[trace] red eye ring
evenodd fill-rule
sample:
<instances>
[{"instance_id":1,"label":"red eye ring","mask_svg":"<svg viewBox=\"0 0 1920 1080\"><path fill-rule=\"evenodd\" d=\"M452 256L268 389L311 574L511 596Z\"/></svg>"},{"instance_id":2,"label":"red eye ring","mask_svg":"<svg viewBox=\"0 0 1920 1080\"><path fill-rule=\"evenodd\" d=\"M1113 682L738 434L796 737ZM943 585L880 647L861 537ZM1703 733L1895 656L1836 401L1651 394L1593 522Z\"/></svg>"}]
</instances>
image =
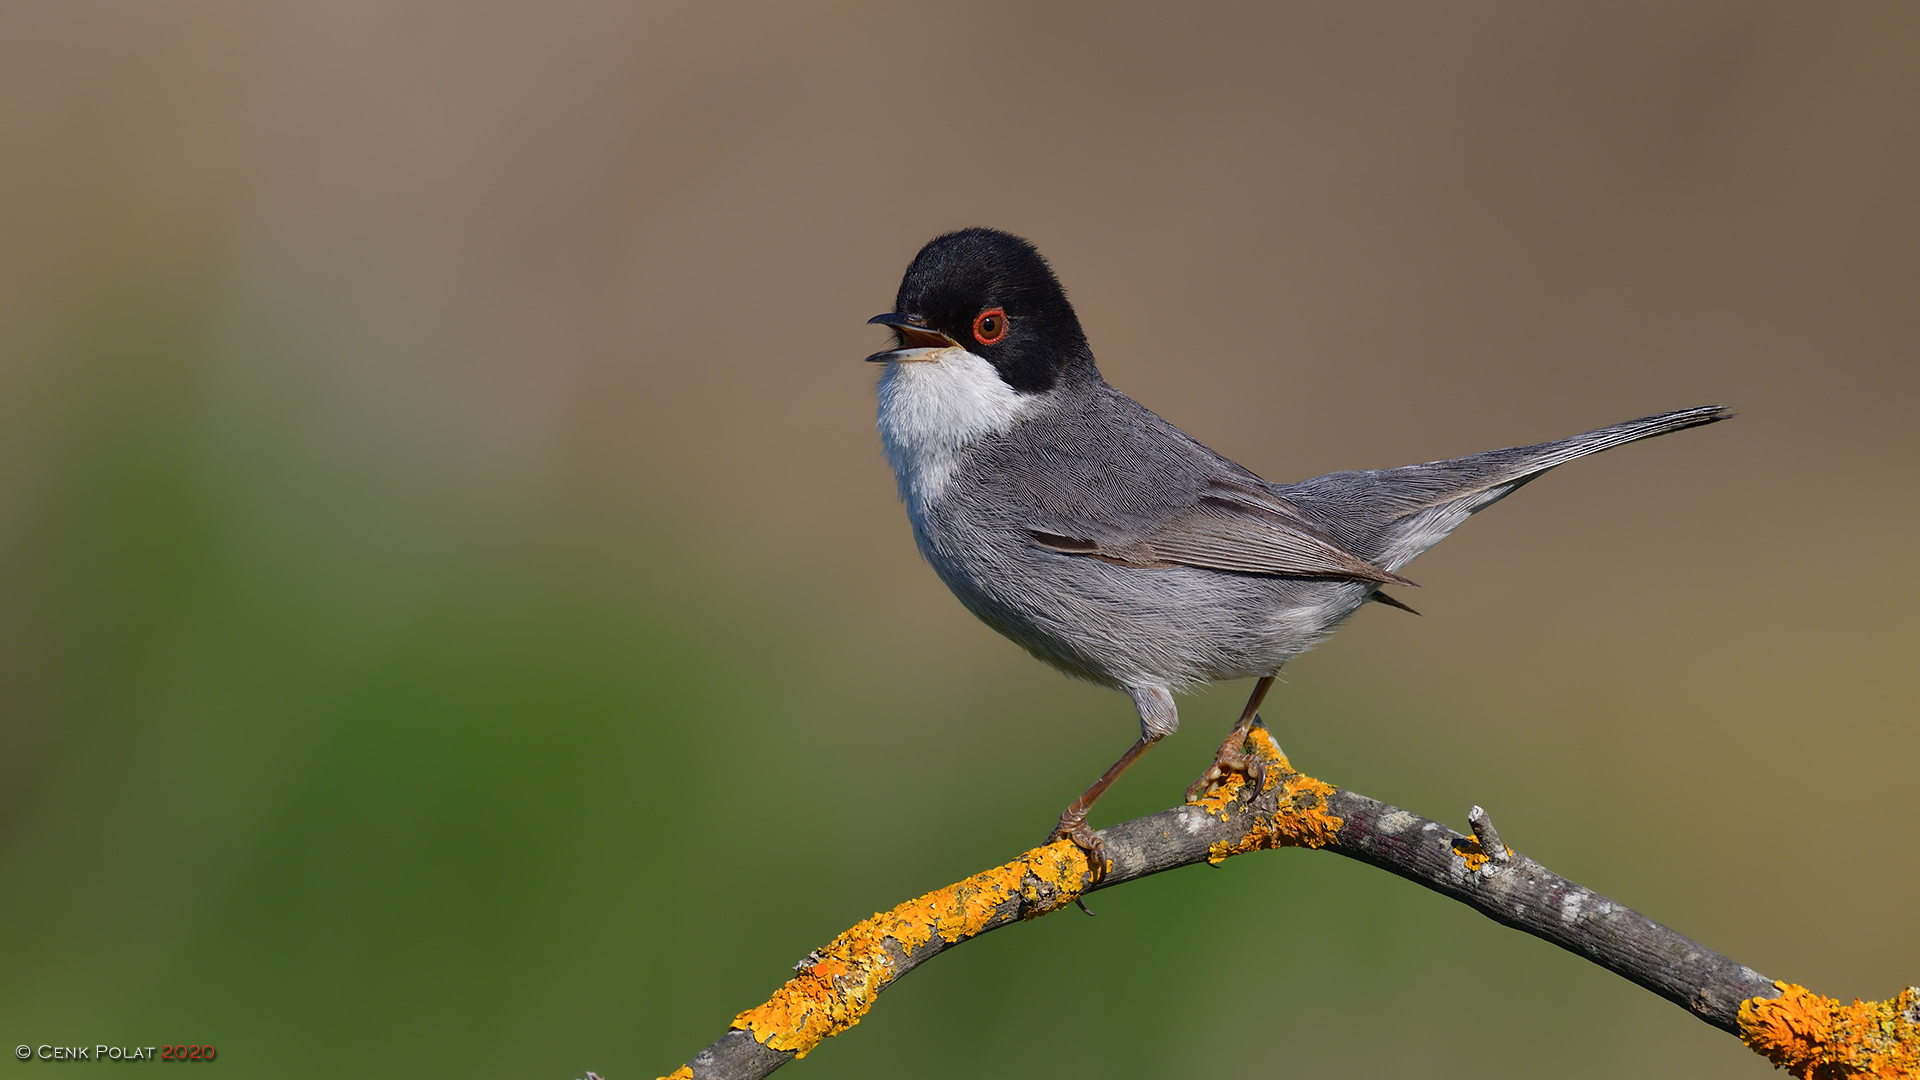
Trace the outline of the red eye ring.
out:
<instances>
[{"instance_id":1,"label":"red eye ring","mask_svg":"<svg viewBox=\"0 0 1920 1080\"><path fill-rule=\"evenodd\" d=\"M996 307L980 313L973 322L972 331L974 337L980 344L991 346L1003 340L1007 332L1008 321L1004 310Z\"/></svg>"}]
</instances>

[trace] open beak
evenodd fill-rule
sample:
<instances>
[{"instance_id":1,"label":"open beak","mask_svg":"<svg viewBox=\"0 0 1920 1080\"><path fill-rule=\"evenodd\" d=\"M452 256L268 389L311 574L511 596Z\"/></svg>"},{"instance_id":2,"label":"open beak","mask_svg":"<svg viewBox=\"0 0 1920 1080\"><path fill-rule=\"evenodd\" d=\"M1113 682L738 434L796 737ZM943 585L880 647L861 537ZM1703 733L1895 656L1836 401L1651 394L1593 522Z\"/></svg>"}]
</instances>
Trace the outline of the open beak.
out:
<instances>
[{"instance_id":1,"label":"open beak","mask_svg":"<svg viewBox=\"0 0 1920 1080\"><path fill-rule=\"evenodd\" d=\"M928 328L924 319L918 316L896 313L887 313L873 316L867 323L889 326L895 330L900 342L899 348L880 351L865 358L870 363L913 362L928 359L927 354L933 351L959 347L959 343L942 333Z\"/></svg>"}]
</instances>

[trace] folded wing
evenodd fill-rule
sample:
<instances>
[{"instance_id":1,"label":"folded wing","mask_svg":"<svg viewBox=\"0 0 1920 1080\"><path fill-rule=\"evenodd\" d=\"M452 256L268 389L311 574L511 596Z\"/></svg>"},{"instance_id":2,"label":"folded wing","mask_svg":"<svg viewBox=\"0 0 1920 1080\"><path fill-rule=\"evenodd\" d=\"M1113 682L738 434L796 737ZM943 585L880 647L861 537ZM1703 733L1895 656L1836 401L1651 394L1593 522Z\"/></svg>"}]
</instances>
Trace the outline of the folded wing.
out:
<instances>
[{"instance_id":1,"label":"folded wing","mask_svg":"<svg viewBox=\"0 0 1920 1080\"><path fill-rule=\"evenodd\" d=\"M1144 568L1183 566L1253 574L1339 578L1389 584L1414 584L1403 577L1373 565L1335 543L1321 528L1251 476L1211 476L1193 506L1138 537L1100 539L1037 531L1028 533L1037 544L1060 552L1095 557L1114 563Z\"/></svg>"}]
</instances>

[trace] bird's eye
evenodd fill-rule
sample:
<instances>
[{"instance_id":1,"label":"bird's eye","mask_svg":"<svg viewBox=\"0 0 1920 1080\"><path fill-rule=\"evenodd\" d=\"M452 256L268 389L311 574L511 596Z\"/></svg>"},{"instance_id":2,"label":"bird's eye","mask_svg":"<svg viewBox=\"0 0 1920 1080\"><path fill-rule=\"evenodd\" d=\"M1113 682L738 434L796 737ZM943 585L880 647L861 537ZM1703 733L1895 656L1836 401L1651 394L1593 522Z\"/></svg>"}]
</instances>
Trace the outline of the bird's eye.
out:
<instances>
[{"instance_id":1,"label":"bird's eye","mask_svg":"<svg viewBox=\"0 0 1920 1080\"><path fill-rule=\"evenodd\" d=\"M979 314L974 321L972 329L975 339L982 345L995 345L1005 337L1007 326L1007 318L1002 308L993 308Z\"/></svg>"}]
</instances>

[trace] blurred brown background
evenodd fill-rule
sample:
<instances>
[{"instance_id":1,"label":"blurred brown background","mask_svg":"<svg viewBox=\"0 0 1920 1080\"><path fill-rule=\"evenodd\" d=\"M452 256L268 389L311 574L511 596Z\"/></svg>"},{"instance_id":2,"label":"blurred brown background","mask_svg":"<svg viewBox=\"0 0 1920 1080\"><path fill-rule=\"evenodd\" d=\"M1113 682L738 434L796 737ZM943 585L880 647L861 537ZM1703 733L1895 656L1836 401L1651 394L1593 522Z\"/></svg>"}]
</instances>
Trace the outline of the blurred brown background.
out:
<instances>
[{"instance_id":1,"label":"blurred brown background","mask_svg":"<svg viewBox=\"0 0 1920 1080\"><path fill-rule=\"evenodd\" d=\"M1664 409L1720 400L1741 419L1578 463L1496 508L1415 565L1422 619L1371 609L1292 670L1266 714L1305 770L1459 826L1479 801L1517 849L1763 971L1838 996L1884 997L1920 979L1914 823L1919 575L1912 564L1920 394L1920 9L1904 4L765 6L59 3L0 7L0 860L0 1041L216 1044L223 1075L657 1076L781 982L791 962L865 914L1018 853L1135 732L1124 697L1064 681L971 620L918 560L872 430L873 327L916 247L942 229L989 223L1035 239L1068 283L1109 379L1218 449L1276 480L1541 440ZM1229 1061L1252 1075L1766 1076L1766 1062L1648 993L1399 881L1322 854L1287 852L1163 876L965 948L889 991L863 1026L793 1068L818 1076L1193 1075ZM1104 823L1167 806L1204 764L1244 687L1184 702L1185 728L1102 804ZM1479 1043L1469 1015L1492 1016L1508 1045Z\"/></svg>"}]
</instances>

